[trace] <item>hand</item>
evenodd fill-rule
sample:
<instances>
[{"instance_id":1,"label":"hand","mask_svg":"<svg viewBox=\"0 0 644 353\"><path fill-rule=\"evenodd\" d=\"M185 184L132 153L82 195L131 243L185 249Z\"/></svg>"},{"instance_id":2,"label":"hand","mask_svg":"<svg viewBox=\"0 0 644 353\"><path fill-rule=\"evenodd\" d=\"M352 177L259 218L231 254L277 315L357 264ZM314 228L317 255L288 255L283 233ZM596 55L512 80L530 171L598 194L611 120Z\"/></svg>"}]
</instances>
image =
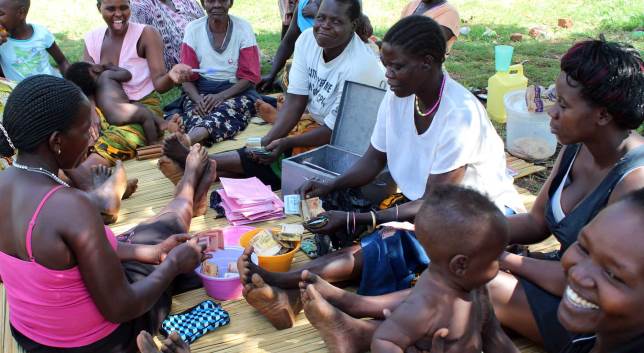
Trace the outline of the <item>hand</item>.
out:
<instances>
[{"instance_id":1,"label":"hand","mask_svg":"<svg viewBox=\"0 0 644 353\"><path fill-rule=\"evenodd\" d=\"M316 197L325 196L332 192L335 188L332 182L323 181L315 178L306 181L295 191L300 194L302 199L312 198Z\"/></svg>"},{"instance_id":2,"label":"hand","mask_svg":"<svg viewBox=\"0 0 644 353\"><path fill-rule=\"evenodd\" d=\"M347 223L347 212L337 211L328 211L321 214L316 217L317 218L324 216L329 220L325 226L312 228L308 227L306 223L304 225L306 229L313 233L318 234L324 234L332 236L339 230L346 229Z\"/></svg>"},{"instance_id":3,"label":"hand","mask_svg":"<svg viewBox=\"0 0 644 353\"><path fill-rule=\"evenodd\" d=\"M142 353L159 353L163 352L184 353L190 353L190 346L181 339L177 332L173 332L166 338L161 341L161 350L158 349L151 335L146 331L141 331L137 339L137 346Z\"/></svg>"},{"instance_id":4,"label":"hand","mask_svg":"<svg viewBox=\"0 0 644 353\"><path fill-rule=\"evenodd\" d=\"M272 141L264 148L272 154L268 155L256 155L254 156L259 163L263 164L268 165L272 163L280 157L284 152L290 148L288 141L288 138L281 138Z\"/></svg>"},{"instance_id":5,"label":"hand","mask_svg":"<svg viewBox=\"0 0 644 353\"><path fill-rule=\"evenodd\" d=\"M171 70L168 73L169 78L176 84L180 84L184 82L189 81L192 75L191 67L188 65L179 63L173 66Z\"/></svg>"},{"instance_id":6,"label":"hand","mask_svg":"<svg viewBox=\"0 0 644 353\"><path fill-rule=\"evenodd\" d=\"M5 26L0 25L0 45L4 43L8 40L9 35L8 31L3 27Z\"/></svg>"},{"instance_id":7,"label":"hand","mask_svg":"<svg viewBox=\"0 0 644 353\"><path fill-rule=\"evenodd\" d=\"M180 244L184 243L190 239L190 235L186 234L177 234L169 237L157 245L153 245L153 258L154 260L153 264L159 264L165 260L169 252Z\"/></svg>"},{"instance_id":8,"label":"hand","mask_svg":"<svg viewBox=\"0 0 644 353\"><path fill-rule=\"evenodd\" d=\"M369 38L373 35L373 28L371 24L370 20L366 15L362 14L360 18L358 20L356 26L356 33L360 38L363 42L367 42Z\"/></svg>"},{"instance_id":9,"label":"hand","mask_svg":"<svg viewBox=\"0 0 644 353\"><path fill-rule=\"evenodd\" d=\"M265 75L267 76L263 76L261 81L257 84L256 88L258 92L264 92L271 89L275 80L275 77L270 75Z\"/></svg>"},{"instance_id":10,"label":"hand","mask_svg":"<svg viewBox=\"0 0 644 353\"><path fill-rule=\"evenodd\" d=\"M202 97L201 101L197 105L195 109L195 113L200 116L205 116L211 112L224 101L224 97L219 94L209 94Z\"/></svg>"},{"instance_id":11,"label":"hand","mask_svg":"<svg viewBox=\"0 0 644 353\"><path fill-rule=\"evenodd\" d=\"M168 254L165 261L170 261L175 267L178 273L189 273L195 270L199 264L210 256L205 254L206 244L199 244L197 237L194 237L189 240L173 248Z\"/></svg>"}]
</instances>

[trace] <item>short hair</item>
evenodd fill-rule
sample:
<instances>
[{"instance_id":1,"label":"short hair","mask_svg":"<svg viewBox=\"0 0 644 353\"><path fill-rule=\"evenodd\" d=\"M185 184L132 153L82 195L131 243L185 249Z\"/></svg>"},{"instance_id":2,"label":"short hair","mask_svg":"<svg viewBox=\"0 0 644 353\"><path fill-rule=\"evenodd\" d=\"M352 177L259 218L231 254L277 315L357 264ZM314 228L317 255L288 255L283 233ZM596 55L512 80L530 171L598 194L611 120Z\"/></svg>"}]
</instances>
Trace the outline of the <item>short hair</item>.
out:
<instances>
[{"instance_id":1,"label":"short hair","mask_svg":"<svg viewBox=\"0 0 644 353\"><path fill-rule=\"evenodd\" d=\"M18 7L24 7L28 11L30 7L30 0L13 0L13 3Z\"/></svg>"},{"instance_id":2,"label":"short hair","mask_svg":"<svg viewBox=\"0 0 644 353\"><path fill-rule=\"evenodd\" d=\"M90 97L95 95L97 90L97 84L95 79L91 73L92 64L85 62L77 62L69 66L69 67L65 73L65 78L78 86L86 96Z\"/></svg>"},{"instance_id":3,"label":"short hair","mask_svg":"<svg viewBox=\"0 0 644 353\"><path fill-rule=\"evenodd\" d=\"M69 81L50 75L35 75L26 79L19 83L10 95L6 103L2 125L4 131L0 132L0 154L4 157L12 157L15 153L14 148L21 151L32 152L55 131L67 131L77 114L79 107L87 101L80 89Z\"/></svg>"},{"instance_id":4,"label":"short hair","mask_svg":"<svg viewBox=\"0 0 644 353\"><path fill-rule=\"evenodd\" d=\"M436 63L442 64L445 58L446 50L446 41L441 26L431 18L424 16L413 15L404 18L400 20L391 27L384 36L383 41L393 46L397 46L403 49L408 54L420 57L431 56Z\"/></svg>"},{"instance_id":5,"label":"short hair","mask_svg":"<svg viewBox=\"0 0 644 353\"><path fill-rule=\"evenodd\" d=\"M561 70L567 75L566 79L571 86L581 86L581 96L593 106L606 108L621 129L637 129L644 120L644 64L638 51L629 45L613 42L607 42L602 37L597 40L587 40L574 44L561 59Z\"/></svg>"},{"instance_id":6,"label":"short hair","mask_svg":"<svg viewBox=\"0 0 644 353\"><path fill-rule=\"evenodd\" d=\"M506 218L496 205L485 196L473 189L454 185L438 185L432 187L429 194L424 201L415 219L417 237L431 248L425 251L437 250L448 254L449 258L458 254L473 256L492 245L497 244L504 246L508 243L509 233L508 223Z\"/></svg>"},{"instance_id":7,"label":"short hair","mask_svg":"<svg viewBox=\"0 0 644 353\"><path fill-rule=\"evenodd\" d=\"M361 3L360 0L332 0L345 5L348 5L348 12L347 14L352 22L359 19L362 15Z\"/></svg>"}]
</instances>

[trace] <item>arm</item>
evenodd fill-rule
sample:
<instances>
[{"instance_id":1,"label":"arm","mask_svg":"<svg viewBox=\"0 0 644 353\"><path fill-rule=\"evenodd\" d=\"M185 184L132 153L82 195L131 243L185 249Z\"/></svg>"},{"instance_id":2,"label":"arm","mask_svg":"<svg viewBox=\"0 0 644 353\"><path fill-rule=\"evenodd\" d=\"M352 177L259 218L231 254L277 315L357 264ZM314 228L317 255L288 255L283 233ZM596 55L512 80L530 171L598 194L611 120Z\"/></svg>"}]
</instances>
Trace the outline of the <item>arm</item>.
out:
<instances>
[{"instance_id":1,"label":"arm","mask_svg":"<svg viewBox=\"0 0 644 353\"><path fill-rule=\"evenodd\" d=\"M146 26L141 36L141 42L143 46L143 51L149 67L152 82L156 91L160 93L166 92L174 87L176 83L166 71L163 55L163 44L162 39L158 31L150 26Z\"/></svg>"},{"instance_id":2,"label":"arm","mask_svg":"<svg viewBox=\"0 0 644 353\"><path fill-rule=\"evenodd\" d=\"M231 87L217 94L221 97L222 101L232 98L244 92L254 85L253 83L245 79L240 79Z\"/></svg>"},{"instance_id":3,"label":"arm","mask_svg":"<svg viewBox=\"0 0 644 353\"><path fill-rule=\"evenodd\" d=\"M132 75L130 71L126 69L116 66L108 66L105 71L101 75L101 76L105 75L107 78L121 83L129 81L132 79Z\"/></svg>"},{"instance_id":4,"label":"arm","mask_svg":"<svg viewBox=\"0 0 644 353\"><path fill-rule=\"evenodd\" d=\"M46 51L50 54L57 64L59 69L62 75L63 74L64 75L67 69L70 65L67 59L56 43L57 42L53 42L52 46L50 46Z\"/></svg>"},{"instance_id":5,"label":"arm","mask_svg":"<svg viewBox=\"0 0 644 353\"><path fill-rule=\"evenodd\" d=\"M272 84L280 70L285 66L286 62L293 54L296 42L301 33L297 21L298 16L295 12L287 31L279 46L272 63L271 70L269 74L260 85L260 90L264 90L268 88L266 83Z\"/></svg>"},{"instance_id":6,"label":"arm","mask_svg":"<svg viewBox=\"0 0 644 353\"><path fill-rule=\"evenodd\" d=\"M329 143L331 138L332 132L327 126L323 125L305 133L297 136L285 137L286 148L301 147L314 147L323 145Z\"/></svg>"},{"instance_id":7,"label":"arm","mask_svg":"<svg viewBox=\"0 0 644 353\"><path fill-rule=\"evenodd\" d=\"M119 242L116 250L118 258L122 261L135 261L143 263L157 265L163 262L169 252L179 245L189 240L190 236L186 234L177 234L169 237L159 244L151 245L134 244Z\"/></svg>"},{"instance_id":8,"label":"arm","mask_svg":"<svg viewBox=\"0 0 644 353\"><path fill-rule=\"evenodd\" d=\"M76 222L61 222L59 233L72 252L78 263L78 268L92 298L101 313L109 320L113 322L126 322L140 316L149 310L167 288L177 274L191 271L199 263L198 247L187 244L183 244L172 251L168 258L157 267L149 276L142 280L132 284L127 281L116 253L111 247L106 238L103 225L98 213L93 205L84 194L78 192L65 194L67 204L77 205L75 214L79 217Z\"/></svg>"},{"instance_id":9,"label":"arm","mask_svg":"<svg viewBox=\"0 0 644 353\"><path fill-rule=\"evenodd\" d=\"M494 310L489 300L489 297L486 296L488 317L484 325L481 333L483 342L483 352L508 353L520 353L520 351L514 344L505 332L501 326L495 315Z\"/></svg>"},{"instance_id":10,"label":"arm","mask_svg":"<svg viewBox=\"0 0 644 353\"><path fill-rule=\"evenodd\" d=\"M388 318L379 325L374 334L371 345L371 352L375 353L388 352L403 352L424 336L428 332L432 332L428 328L432 326L431 323L435 315L429 312L427 303L412 293Z\"/></svg>"},{"instance_id":11,"label":"arm","mask_svg":"<svg viewBox=\"0 0 644 353\"><path fill-rule=\"evenodd\" d=\"M565 147L560 152L558 157L548 178L542 187L530 212L522 214L513 215L508 217L510 232L510 244L532 244L540 242L549 237L551 233L546 223L545 216L545 209L546 205L549 200L548 191L552 182L560 167L561 161Z\"/></svg>"},{"instance_id":12,"label":"arm","mask_svg":"<svg viewBox=\"0 0 644 353\"><path fill-rule=\"evenodd\" d=\"M305 110L308 102L308 95L296 95L287 93L284 105L278 113L278 116L272 128L262 140L262 144L266 146L276 139L286 136L297 124Z\"/></svg>"},{"instance_id":13,"label":"arm","mask_svg":"<svg viewBox=\"0 0 644 353\"><path fill-rule=\"evenodd\" d=\"M94 61L89 54L89 53L86 46L84 46L83 55L83 61L86 62L94 64Z\"/></svg>"},{"instance_id":14,"label":"arm","mask_svg":"<svg viewBox=\"0 0 644 353\"><path fill-rule=\"evenodd\" d=\"M542 260L513 254L505 252L501 255L500 262L500 267L509 271L514 274L521 276L533 282L540 287L554 295L562 296L567 282L564 271L559 261Z\"/></svg>"},{"instance_id":15,"label":"arm","mask_svg":"<svg viewBox=\"0 0 644 353\"><path fill-rule=\"evenodd\" d=\"M202 98L198 91L198 90L195 83L190 81L187 81L182 84L182 87L192 101L196 104L200 102Z\"/></svg>"}]
</instances>

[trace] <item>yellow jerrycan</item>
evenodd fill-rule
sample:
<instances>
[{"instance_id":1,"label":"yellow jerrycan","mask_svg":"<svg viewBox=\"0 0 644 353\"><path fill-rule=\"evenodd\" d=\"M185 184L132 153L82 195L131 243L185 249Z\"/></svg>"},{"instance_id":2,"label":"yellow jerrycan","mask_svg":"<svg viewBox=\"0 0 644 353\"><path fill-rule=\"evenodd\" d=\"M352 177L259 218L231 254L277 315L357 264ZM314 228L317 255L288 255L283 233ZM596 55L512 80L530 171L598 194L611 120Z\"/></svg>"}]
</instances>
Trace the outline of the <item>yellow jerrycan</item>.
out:
<instances>
[{"instance_id":1,"label":"yellow jerrycan","mask_svg":"<svg viewBox=\"0 0 644 353\"><path fill-rule=\"evenodd\" d=\"M506 123L506 113L504 105L504 96L509 92L527 88L528 79L523 75L523 65L521 64L509 66L508 71L500 71L488 79L488 89L487 108L488 114L492 120L501 123Z\"/></svg>"}]
</instances>

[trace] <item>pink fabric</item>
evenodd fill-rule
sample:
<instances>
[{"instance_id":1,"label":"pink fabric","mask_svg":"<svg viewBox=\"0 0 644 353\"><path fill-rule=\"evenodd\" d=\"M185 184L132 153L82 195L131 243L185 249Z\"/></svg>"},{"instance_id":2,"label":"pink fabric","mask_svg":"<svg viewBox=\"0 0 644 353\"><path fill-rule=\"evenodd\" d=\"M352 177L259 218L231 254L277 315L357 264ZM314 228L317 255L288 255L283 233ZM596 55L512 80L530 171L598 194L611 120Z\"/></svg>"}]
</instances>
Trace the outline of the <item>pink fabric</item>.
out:
<instances>
[{"instance_id":1,"label":"pink fabric","mask_svg":"<svg viewBox=\"0 0 644 353\"><path fill-rule=\"evenodd\" d=\"M199 60L197 55L194 49L187 44L182 42L180 52L180 62L187 65L192 67L194 69L200 68ZM199 79L199 73L193 73L190 78L191 81L195 81Z\"/></svg>"},{"instance_id":2,"label":"pink fabric","mask_svg":"<svg viewBox=\"0 0 644 353\"><path fill-rule=\"evenodd\" d=\"M119 62L115 64L132 72L132 79L122 84L124 90L130 100L135 101L140 100L154 91L154 86L152 81L147 59L138 56L137 47L137 43L146 25L132 22L128 22L128 28L124 39L119 57ZM107 29L104 26L88 33L85 38L85 45L88 53L95 63L101 63L101 50Z\"/></svg>"},{"instance_id":3,"label":"pink fabric","mask_svg":"<svg viewBox=\"0 0 644 353\"><path fill-rule=\"evenodd\" d=\"M0 275L5 285L10 312L10 321L14 328L33 341L47 346L63 348L81 347L95 342L107 336L117 328L118 324L111 323L104 318L93 301L83 281L78 267L62 270L49 269L35 262L32 256L32 233L39 213L51 195L63 186L59 186L47 193L40 203L30 222L26 236L26 249L31 261L25 261L0 252ZM117 242L115 236L109 228L105 227L106 235L112 247L116 250Z\"/></svg>"}]
</instances>

